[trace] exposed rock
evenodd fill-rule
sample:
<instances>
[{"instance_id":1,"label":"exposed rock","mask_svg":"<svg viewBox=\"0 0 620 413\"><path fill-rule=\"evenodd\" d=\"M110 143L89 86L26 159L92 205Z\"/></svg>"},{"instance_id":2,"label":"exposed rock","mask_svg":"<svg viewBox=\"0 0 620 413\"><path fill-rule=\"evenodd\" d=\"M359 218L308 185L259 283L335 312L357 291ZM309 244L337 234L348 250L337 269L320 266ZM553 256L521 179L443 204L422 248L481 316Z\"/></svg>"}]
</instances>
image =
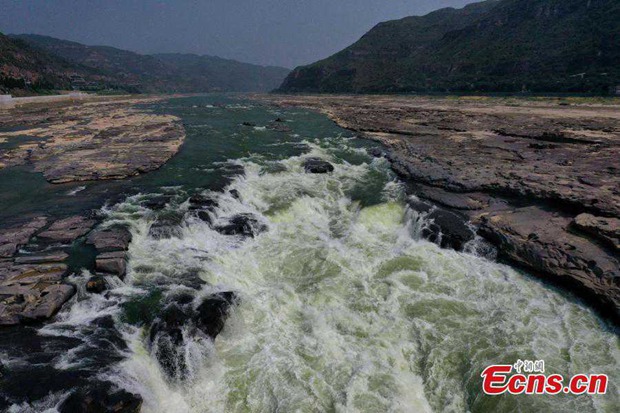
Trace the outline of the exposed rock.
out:
<instances>
[{"instance_id":1,"label":"exposed rock","mask_svg":"<svg viewBox=\"0 0 620 413\"><path fill-rule=\"evenodd\" d=\"M159 216L151 225L149 229L149 236L156 239L166 239L176 237L180 237L182 233L181 225L183 221L183 217L175 213L172 213Z\"/></svg>"},{"instance_id":2,"label":"exposed rock","mask_svg":"<svg viewBox=\"0 0 620 413\"><path fill-rule=\"evenodd\" d=\"M263 224L252 214L237 214L230 218L227 224L215 226L215 230L225 235L239 235L253 237L267 230L267 226Z\"/></svg>"},{"instance_id":3,"label":"exposed rock","mask_svg":"<svg viewBox=\"0 0 620 413\"><path fill-rule=\"evenodd\" d=\"M46 282L41 282L37 284L26 286L0 287L0 297L9 296L0 302L0 325L12 325L40 321L47 319L53 316L61 307L75 292L75 288L67 284L50 284Z\"/></svg>"},{"instance_id":4,"label":"exposed rock","mask_svg":"<svg viewBox=\"0 0 620 413\"><path fill-rule=\"evenodd\" d=\"M44 231L37 235L39 239L64 243L68 243L88 233L93 226L95 225L96 221L80 216L71 217L56 221L48 228Z\"/></svg>"},{"instance_id":5,"label":"exposed rock","mask_svg":"<svg viewBox=\"0 0 620 413\"><path fill-rule=\"evenodd\" d=\"M185 358L183 345L184 341L183 334L183 327L188 323L191 318L191 305L186 304L182 307L176 303L172 303L167 306L159 317L152 325L149 334L151 348L165 373L170 377L181 379L187 373L187 366Z\"/></svg>"},{"instance_id":6,"label":"exposed rock","mask_svg":"<svg viewBox=\"0 0 620 413\"><path fill-rule=\"evenodd\" d=\"M171 199L171 196L161 195L160 196L152 197L145 200L141 201L141 205L149 209L156 211L164 209Z\"/></svg>"},{"instance_id":7,"label":"exposed rock","mask_svg":"<svg viewBox=\"0 0 620 413\"><path fill-rule=\"evenodd\" d=\"M133 105L148 100L137 99L114 99L70 105L58 105L37 110L27 108L11 110L10 116L16 119L2 123L11 124L18 122L31 128L12 132L0 132L0 138L12 139L24 135L41 139L37 143L27 142L10 150L4 151L0 168L29 163L51 183L125 178L157 169L178 151L185 138L185 133L179 118L170 115L154 114Z\"/></svg>"},{"instance_id":8,"label":"exposed rock","mask_svg":"<svg viewBox=\"0 0 620 413\"><path fill-rule=\"evenodd\" d=\"M488 207L492 199L488 195L481 193L459 193L449 192L440 188L435 188L422 185L416 185L415 190L416 195L425 199L427 199L444 206L460 210L478 210Z\"/></svg>"},{"instance_id":9,"label":"exposed rock","mask_svg":"<svg viewBox=\"0 0 620 413\"><path fill-rule=\"evenodd\" d=\"M38 216L23 222L21 222L6 228L0 229L0 258L13 256L19 247L25 245L33 235L47 224L47 218L43 216Z\"/></svg>"},{"instance_id":10,"label":"exposed rock","mask_svg":"<svg viewBox=\"0 0 620 413\"><path fill-rule=\"evenodd\" d=\"M185 337L202 333L214 340L224 327L224 323L230 312L230 307L239 303L236 294L232 292L222 292L206 297L196 310L192 307L193 296L189 295L177 297L172 303L168 304L157 319L152 324L149 333L150 347L163 369L169 377L181 379L187 374L187 361L184 347Z\"/></svg>"},{"instance_id":11,"label":"exposed rock","mask_svg":"<svg viewBox=\"0 0 620 413\"><path fill-rule=\"evenodd\" d=\"M620 219L616 218L597 217L590 214L581 214L575 218L573 222L576 227L581 230L592 235L597 238L606 243L611 247L620 252Z\"/></svg>"},{"instance_id":12,"label":"exposed rock","mask_svg":"<svg viewBox=\"0 0 620 413\"><path fill-rule=\"evenodd\" d=\"M70 395L59 405L58 410L61 413L140 413L143 401L141 396L116 388L112 383L106 382L91 382L85 387L78 389Z\"/></svg>"},{"instance_id":13,"label":"exposed rock","mask_svg":"<svg viewBox=\"0 0 620 413\"><path fill-rule=\"evenodd\" d=\"M578 286L582 293L587 291L604 308L613 313L617 319L620 315L620 263L606 253L603 249L584 238L567 231L572 219L560 215L545 211L537 207L526 207L514 211L493 213L482 217L481 233L499 245L501 254L526 268L556 277L556 281L568 283Z\"/></svg>"},{"instance_id":14,"label":"exposed rock","mask_svg":"<svg viewBox=\"0 0 620 413\"><path fill-rule=\"evenodd\" d=\"M203 209L212 210L218 206L218 204L216 200L208 196L197 194L189 197L189 209L192 210Z\"/></svg>"},{"instance_id":15,"label":"exposed rock","mask_svg":"<svg viewBox=\"0 0 620 413\"><path fill-rule=\"evenodd\" d=\"M236 189L231 189L229 192L230 195L234 198L238 200L242 199L241 198L240 192Z\"/></svg>"},{"instance_id":16,"label":"exposed rock","mask_svg":"<svg viewBox=\"0 0 620 413\"><path fill-rule=\"evenodd\" d=\"M222 292L208 297L200 304L196 310L196 316L194 317L197 327L208 336L215 339L223 329L225 321L229 314L230 308L238 303L238 296L233 292Z\"/></svg>"},{"instance_id":17,"label":"exposed rock","mask_svg":"<svg viewBox=\"0 0 620 413\"><path fill-rule=\"evenodd\" d=\"M99 294L107 290L108 288L107 284L104 277L100 276L92 276L87 282L85 287L88 292L92 293Z\"/></svg>"},{"instance_id":18,"label":"exposed rock","mask_svg":"<svg viewBox=\"0 0 620 413\"><path fill-rule=\"evenodd\" d=\"M128 248L132 238L131 233L126 228L120 227L114 227L110 228L97 230L90 234L87 240L87 244L94 245L98 252L126 251Z\"/></svg>"},{"instance_id":19,"label":"exposed rock","mask_svg":"<svg viewBox=\"0 0 620 413\"><path fill-rule=\"evenodd\" d=\"M96 269L97 271L118 276L120 279L124 279L126 272L126 258L125 253L121 251L122 252L114 252L101 254L97 256L96 261Z\"/></svg>"},{"instance_id":20,"label":"exposed rock","mask_svg":"<svg viewBox=\"0 0 620 413\"><path fill-rule=\"evenodd\" d=\"M376 158L380 158L385 156L385 153L381 148L375 147L368 149L369 156L370 155Z\"/></svg>"},{"instance_id":21,"label":"exposed rock","mask_svg":"<svg viewBox=\"0 0 620 413\"><path fill-rule=\"evenodd\" d=\"M321 174L328 173L334 171L334 166L330 163L326 161L319 158L307 158L303 164L304 169L306 173Z\"/></svg>"},{"instance_id":22,"label":"exposed rock","mask_svg":"<svg viewBox=\"0 0 620 413\"><path fill-rule=\"evenodd\" d=\"M476 233L468 226L466 218L455 213L441 208L436 207L429 203L415 199L411 199L407 201L409 206L413 211L423 214L430 223L422 230L422 236L432 242L436 243L444 248L451 248L459 251L463 250L466 243L474 239Z\"/></svg>"},{"instance_id":23,"label":"exposed rock","mask_svg":"<svg viewBox=\"0 0 620 413\"><path fill-rule=\"evenodd\" d=\"M552 98L535 102L512 98L450 99L404 96L288 96L267 95L256 98L283 107L303 107L323 112L340 125L382 143L394 170L405 179L419 185L416 195L452 209L459 209L476 223L483 223L482 232L494 242L502 255L546 278L569 280L564 285L580 296L593 298L605 313L618 314L615 278L608 275L617 270L618 244L617 223L620 218L620 170L617 165L620 158L620 112L617 104L604 105L580 104L560 107ZM543 205L558 214L536 212L537 218L527 224L523 213L513 213L515 208L522 212L529 205ZM525 228L538 220L544 229L528 238ZM584 213L590 214L579 217L569 226L572 217Z\"/></svg>"},{"instance_id":24,"label":"exposed rock","mask_svg":"<svg viewBox=\"0 0 620 413\"><path fill-rule=\"evenodd\" d=\"M56 252L41 254L43 255L28 255L16 257L14 260L15 264L36 264L49 263L62 262L66 260L69 256L68 254L62 251L56 251Z\"/></svg>"},{"instance_id":25,"label":"exposed rock","mask_svg":"<svg viewBox=\"0 0 620 413\"><path fill-rule=\"evenodd\" d=\"M279 132L287 133L292 131L292 130L289 126L285 124L284 120L283 120L279 118L265 126L269 129Z\"/></svg>"}]
</instances>

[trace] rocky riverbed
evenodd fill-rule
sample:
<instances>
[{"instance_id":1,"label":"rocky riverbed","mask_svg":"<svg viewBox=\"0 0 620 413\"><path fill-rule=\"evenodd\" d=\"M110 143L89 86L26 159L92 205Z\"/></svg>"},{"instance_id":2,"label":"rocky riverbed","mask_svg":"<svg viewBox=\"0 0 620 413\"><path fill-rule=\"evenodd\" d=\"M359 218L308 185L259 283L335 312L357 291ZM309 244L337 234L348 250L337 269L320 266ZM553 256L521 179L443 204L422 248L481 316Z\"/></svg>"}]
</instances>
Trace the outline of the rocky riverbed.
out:
<instances>
[{"instance_id":1,"label":"rocky riverbed","mask_svg":"<svg viewBox=\"0 0 620 413\"><path fill-rule=\"evenodd\" d=\"M415 194L469 219L477 228L478 233L497 246L503 258L545 278L563 285L591 302L617 322L620 318L620 271L619 267L620 221L620 101L609 101L604 104L571 102L565 99L443 98L392 96L295 96L271 95L253 97L284 108L301 107L321 111L341 126L383 143L394 170L409 181Z\"/></svg>"},{"instance_id":2,"label":"rocky riverbed","mask_svg":"<svg viewBox=\"0 0 620 413\"><path fill-rule=\"evenodd\" d=\"M31 164L51 183L60 183L109 179L120 179L157 169L177 152L186 136L179 119L173 116L154 114L135 105L142 103L152 103L159 98L103 98L84 102L70 102L51 104L35 104L0 110L0 169L18 165Z\"/></svg>"},{"instance_id":3,"label":"rocky riverbed","mask_svg":"<svg viewBox=\"0 0 620 413\"><path fill-rule=\"evenodd\" d=\"M55 184L82 181L121 179L157 169L177 152L185 139L185 132L179 117L157 114L137 105L156 102L161 99L156 97L140 98L94 97L82 102L66 102L27 105L0 110L0 169L28 165L42 174L48 182ZM88 264L96 274L89 284L91 290L102 292L106 287L106 276L124 277L126 253L130 238L125 229L108 229L90 232L100 220L87 210L84 214L61 217L51 217L45 214L28 214L0 222L0 325L10 325L40 321L52 317L76 291L74 286L63 281L70 270L68 262L73 249L77 244L99 255ZM83 257L90 255L78 250L74 255Z\"/></svg>"}]
</instances>

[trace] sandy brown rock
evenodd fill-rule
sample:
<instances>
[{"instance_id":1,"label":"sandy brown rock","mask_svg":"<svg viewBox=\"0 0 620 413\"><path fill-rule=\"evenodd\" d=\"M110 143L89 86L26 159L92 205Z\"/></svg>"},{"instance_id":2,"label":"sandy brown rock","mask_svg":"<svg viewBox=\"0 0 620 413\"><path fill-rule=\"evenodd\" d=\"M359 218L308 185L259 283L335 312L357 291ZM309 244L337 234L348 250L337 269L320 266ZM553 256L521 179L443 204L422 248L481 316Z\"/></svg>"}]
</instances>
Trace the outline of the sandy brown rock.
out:
<instances>
[{"instance_id":1,"label":"sandy brown rock","mask_svg":"<svg viewBox=\"0 0 620 413\"><path fill-rule=\"evenodd\" d=\"M558 277L560 282L568 282L592 294L601 302L607 303L610 308L620 308L620 262L607 254L598 246L587 239L573 234L567 231L572 219L534 207L527 207L511 211L495 213L482 217L481 232L498 244L502 253L523 266Z\"/></svg>"},{"instance_id":2,"label":"sandy brown rock","mask_svg":"<svg viewBox=\"0 0 620 413\"><path fill-rule=\"evenodd\" d=\"M11 132L0 132L0 140L25 141L16 148L0 150L0 168L29 163L33 164L37 171L42 172L48 181L54 183L108 179L120 179L157 169L177 152L184 140L185 132L179 119L173 116L154 114L145 109L135 107L136 103L150 102L155 99L112 99L84 103L28 106L0 111L0 126L6 129L19 129Z\"/></svg>"},{"instance_id":3,"label":"sandy brown rock","mask_svg":"<svg viewBox=\"0 0 620 413\"><path fill-rule=\"evenodd\" d=\"M107 228L99 229L91 233L87 239L87 243L93 245L97 250L100 253L119 251L125 251L127 250L132 239L131 233L125 228L117 227Z\"/></svg>"},{"instance_id":4,"label":"sandy brown rock","mask_svg":"<svg viewBox=\"0 0 620 413\"><path fill-rule=\"evenodd\" d=\"M581 214L574 218L574 225L579 229L590 234L614 248L616 252L620 252L620 219L616 218L597 217L590 214Z\"/></svg>"},{"instance_id":5,"label":"sandy brown rock","mask_svg":"<svg viewBox=\"0 0 620 413\"><path fill-rule=\"evenodd\" d=\"M33 235L47 224L47 218L42 216L38 216L10 226L0 229L0 258L13 256L19 247L25 245Z\"/></svg>"},{"instance_id":6,"label":"sandy brown rock","mask_svg":"<svg viewBox=\"0 0 620 413\"><path fill-rule=\"evenodd\" d=\"M74 216L56 221L48 228L44 231L38 234L38 238L48 241L52 241L64 243L68 243L84 235L89 232L91 228L95 225L96 221L91 219L88 219L82 216Z\"/></svg>"},{"instance_id":7,"label":"sandy brown rock","mask_svg":"<svg viewBox=\"0 0 620 413\"><path fill-rule=\"evenodd\" d=\"M63 264L43 264L41 265L11 265L2 269L7 276L0 284L0 325L12 325L45 320L53 316L75 292L75 287L61 282L63 276L68 268Z\"/></svg>"},{"instance_id":8,"label":"sandy brown rock","mask_svg":"<svg viewBox=\"0 0 620 413\"><path fill-rule=\"evenodd\" d=\"M97 256L96 261L96 269L97 271L118 276L119 278L124 279L126 272L126 255L124 251L119 251L117 252L113 252L101 254Z\"/></svg>"}]
</instances>

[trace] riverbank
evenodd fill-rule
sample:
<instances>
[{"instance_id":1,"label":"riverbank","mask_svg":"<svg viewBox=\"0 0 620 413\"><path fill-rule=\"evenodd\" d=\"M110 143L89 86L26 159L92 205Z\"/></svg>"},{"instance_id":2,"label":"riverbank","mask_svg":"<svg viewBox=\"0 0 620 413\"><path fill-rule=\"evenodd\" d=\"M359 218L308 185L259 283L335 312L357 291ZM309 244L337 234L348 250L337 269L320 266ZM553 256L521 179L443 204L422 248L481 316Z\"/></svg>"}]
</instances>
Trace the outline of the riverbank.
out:
<instances>
[{"instance_id":1,"label":"riverbank","mask_svg":"<svg viewBox=\"0 0 620 413\"><path fill-rule=\"evenodd\" d=\"M476 225L480 234L497 246L503 258L544 278L565 286L578 295L587 299L617 323L620 318L620 273L618 259L620 248L620 176L618 166L620 155L620 103L616 100L602 102L562 99L467 98L391 96L310 96L260 95L252 98L284 108L301 107L325 113L340 126L385 144L394 170L411 183L413 193L458 213Z\"/></svg>"},{"instance_id":2,"label":"riverbank","mask_svg":"<svg viewBox=\"0 0 620 413\"><path fill-rule=\"evenodd\" d=\"M157 169L177 152L186 136L179 119L172 116L153 114L135 105L155 102L163 98L153 97L123 97L119 98L92 98L79 102L71 101L59 103L36 103L0 110L0 169L25 164L32 164L37 172L41 172L50 183L57 183L111 179L120 179Z\"/></svg>"},{"instance_id":3,"label":"riverbank","mask_svg":"<svg viewBox=\"0 0 620 413\"><path fill-rule=\"evenodd\" d=\"M170 97L121 97L80 96L80 100L64 99L29 98L18 106L0 108L0 169L10 170L21 167L42 175L50 184L123 179L158 169L178 152L185 139L185 132L180 119L174 116L154 113L144 107ZM74 251L76 241L87 235L100 219L85 207L78 215L69 215L68 209L55 218L47 211L43 213L31 213L27 210L11 214L3 210L0 228L0 325L12 325L49 319L76 291L74 286L63 281L75 260L84 262L100 271L124 278L126 257L123 252L129 241L124 233L105 234L116 248L98 249L100 257L95 261L92 248L97 248L97 239L89 241L92 246L84 248L82 244ZM64 190L71 196L86 188L73 186ZM15 187L28 185L28 181L12 183ZM3 179L11 179L11 175L3 175ZM2 194L3 199L12 195Z\"/></svg>"}]
</instances>

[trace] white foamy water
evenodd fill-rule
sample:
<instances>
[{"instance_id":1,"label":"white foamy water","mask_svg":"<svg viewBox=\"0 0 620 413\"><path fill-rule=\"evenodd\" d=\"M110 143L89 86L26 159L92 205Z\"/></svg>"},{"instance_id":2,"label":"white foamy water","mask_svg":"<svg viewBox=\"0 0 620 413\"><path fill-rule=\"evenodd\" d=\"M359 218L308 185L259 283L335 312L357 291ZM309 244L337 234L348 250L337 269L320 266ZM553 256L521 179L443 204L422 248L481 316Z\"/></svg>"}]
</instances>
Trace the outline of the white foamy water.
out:
<instances>
[{"instance_id":1,"label":"white foamy water","mask_svg":"<svg viewBox=\"0 0 620 413\"><path fill-rule=\"evenodd\" d=\"M301 157L282 161L282 172L263 174L261 165L251 158L244 161L246 173L230 185L240 193L240 201L227 194L216 194L220 203L214 218L223 219L238 213L253 213L270 228L252 240L220 235L200 220L185 220L181 236L157 241L147 235L152 218L130 200L111 211L109 220L129 223L134 232L128 281L131 288L165 284L164 296L186 289L174 281L192 270L208 283L194 300L217 291L235 291L241 299L216 342L188 336L184 352L189 374L183 380L168 380L146 344L147 329L126 326L124 333L132 354L105 377L144 397L144 412L321 412L536 411L618 411L619 350L618 340L589 309L553 289L510 268L472 255L442 249L418 237L424 220L414 220L404 207L402 187L392 178L384 159L357 165L339 163L332 175L304 174ZM530 396L482 397L480 386L482 369L488 365L513 363L518 359L545 359L548 373L608 373L611 385L607 396ZM382 203L366 207L350 200L349 193L378 180L382 182ZM314 146L309 156L331 157L332 151ZM77 315L67 315L63 322L70 323ZM88 317L88 311L81 311L79 317Z\"/></svg>"}]
</instances>

